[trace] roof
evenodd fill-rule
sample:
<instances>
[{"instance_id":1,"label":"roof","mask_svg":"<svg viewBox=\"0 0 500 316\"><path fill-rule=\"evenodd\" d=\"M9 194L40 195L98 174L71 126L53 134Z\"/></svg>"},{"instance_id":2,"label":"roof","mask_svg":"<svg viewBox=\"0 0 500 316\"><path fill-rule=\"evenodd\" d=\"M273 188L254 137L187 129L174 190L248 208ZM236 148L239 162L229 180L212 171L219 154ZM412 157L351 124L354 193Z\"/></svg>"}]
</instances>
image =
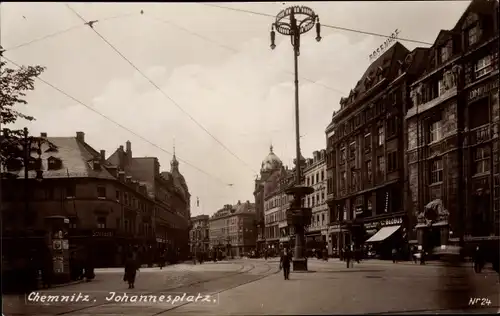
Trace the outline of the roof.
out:
<instances>
[{"instance_id":1,"label":"roof","mask_svg":"<svg viewBox=\"0 0 500 316\"><path fill-rule=\"evenodd\" d=\"M97 159L100 160L100 156L95 149L86 143L79 140L75 137L48 137L47 140L57 147L51 151L49 144L42 143L41 148L42 153L41 157L42 161L43 179L59 178L97 178L114 180L115 179L104 167L97 171L93 167L93 161ZM48 170L48 158L52 157L60 159L62 163L57 170ZM19 177L24 177L24 167L17 172L8 172ZM29 171L29 178L35 178L37 172L33 171ZM36 151L32 151L30 155L34 158L38 158Z\"/></svg>"},{"instance_id":2,"label":"roof","mask_svg":"<svg viewBox=\"0 0 500 316\"><path fill-rule=\"evenodd\" d=\"M261 167L261 173L278 169L283 165L281 160L280 159L273 151L273 146L270 146L270 153L266 156L262 162Z\"/></svg>"}]
</instances>

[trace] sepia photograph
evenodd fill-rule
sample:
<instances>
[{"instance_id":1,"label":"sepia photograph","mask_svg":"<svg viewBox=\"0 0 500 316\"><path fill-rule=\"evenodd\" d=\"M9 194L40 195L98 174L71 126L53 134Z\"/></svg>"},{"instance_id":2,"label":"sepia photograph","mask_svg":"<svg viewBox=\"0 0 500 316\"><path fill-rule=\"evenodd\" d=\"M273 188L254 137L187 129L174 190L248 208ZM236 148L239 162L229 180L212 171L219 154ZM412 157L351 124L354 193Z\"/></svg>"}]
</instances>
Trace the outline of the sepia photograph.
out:
<instances>
[{"instance_id":1,"label":"sepia photograph","mask_svg":"<svg viewBox=\"0 0 500 316\"><path fill-rule=\"evenodd\" d=\"M0 2L0 189L2 316L327 315L500 314L500 128L499 73L500 21L499 0L421 1L171 2Z\"/></svg>"}]
</instances>

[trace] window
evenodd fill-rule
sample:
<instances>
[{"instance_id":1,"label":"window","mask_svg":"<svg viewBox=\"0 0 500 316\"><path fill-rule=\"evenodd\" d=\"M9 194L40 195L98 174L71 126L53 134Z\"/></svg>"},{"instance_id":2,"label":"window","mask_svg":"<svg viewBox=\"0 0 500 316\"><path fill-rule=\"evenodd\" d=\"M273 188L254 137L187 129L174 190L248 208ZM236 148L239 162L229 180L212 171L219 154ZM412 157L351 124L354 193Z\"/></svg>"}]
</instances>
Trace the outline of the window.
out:
<instances>
[{"instance_id":1,"label":"window","mask_svg":"<svg viewBox=\"0 0 500 316\"><path fill-rule=\"evenodd\" d=\"M355 170L353 169L351 169L351 187L355 188L357 184L357 175Z\"/></svg>"},{"instance_id":2,"label":"window","mask_svg":"<svg viewBox=\"0 0 500 316\"><path fill-rule=\"evenodd\" d=\"M119 201L120 201L120 191L118 190L116 190L116 200Z\"/></svg>"},{"instance_id":3,"label":"window","mask_svg":"<svg viewBox=\"0 0 500 316\"><path fill-rule=\"evenodd\" d=\"M68 184L66 188L66 197L68 198L72 198L76 197L76 185L71 183L72 184Z\"/></svg>"},{"instance_id":4,"label":"window","mask_svg":"<svg viewBox=\"0 0 500 316\"><path fill-rule=\"evenodd\" d=\"M341 189L344 189L346 186L346 173L344 170L341 174Z\"/></svg>"},{"instance_id":5,"label":"window","mask_svg":"<svg viewBox=\"0 0 500 316\"><path fill-rule=\"evenodd\" d=\"M315 198L313 195L311 200L312 202L311 206L314 207L315 205Z\"/></svg>"},{"instance_id":6,"label":"window","mask_svg":"<svg viewBox=\"0 0 500 316\"><path fill-rule=\"evenodd\" d=\"M370 182L372 181L372 162L370 161L366 161L366 169L367 181Z\"/></svg>"},{"instance_id":7,"label":"window","mask_svg":"<svg viewBox=\"0 0 500 316\"><path fill-rule=\"evenodd\" d=\"M316 176L316 183L320 182L319 181L319 173L317 173Z\"/></svg>"},{"instance_id":8,"label":"window","mask_svg":"<svg viewBox=\"0 0 500 316\"><path fill-rule=\"evenodd\" d=\"M429 126L429 142L432 143L441 140L442 136L442 130L441 121L433 121Z\"/></svg>"},{"instance_id":9,"label":"window","mask_svg":"<svg viewBox=\"0 0 500 316\"><path fill-rule=\"evenodd\" d=\"M387 121L387 131L388 137L390 137L396 135L397 131L397 117L395 116L391 116Z\"/></svg>"},{"instance_id":10,"label":"window","mask_svg":"<svg viewBox=\"0 0 500 316\"><path fill-rule=\"evenodd\" d=\"M106 198L106 187L102 186L98 186L97 188L97 192L98 198Z\"/></svg>"},{"instance_id":11,"label":"window","mask_svg":"<svg viewBox=\"0 0 500 316\"><path fill-rule=\"evenodd\" d=\"M324 201L325 199L325 192L322 192L321 195L321 200Z\"/></svg>"},{"instance_id":12,"label":"window","mask_svg":"<svg viewBox=\"0 0 500 316\"><path fill-rule=\"evenodd\" d=\"M365 152L369 152L371 149L371 135L372 134L368 133L364 136L364 148Z\"/></svg>"},{"instance_id":13,"label":"window","mask_svg":"<svg viewBox=\"0 0 500 316\"><path fill-rule=\"evenodd\" d=\"M125 204L128 205L129 204L129 200L128 195L126 192L124 196L125 198Z\"/></svg>"},{"instance_id":14,"label":"window","mask_svg":"<svg viewBox=\"0 0 500 316\"><path fill-rule=\"evenodd\" d=\"M102 229L106 228L106 218L104 217L98 217L97 220L97 228Z\"/></svg>"},{"instance_id":15,"label":"window","mask_svg":"<svg viewBox=\"0 0 500 316\"><path fill-rule=\"evenodd\" d=\"M431 184L443 182L443 170L442 159L437 159L431 162Z\"/></svg>"},{"instance_id":16,"label":"window","mask_svg":"<svg viewBox=\"0 0 500 316\"><path fill-rule=\"evenodd\" d=\"M450 40L446 45L440 48L440 62L443 63L447 61L449 59L450 55L450 48L451 48L449 44L452 42Z\"/></svg>"},{"instance_id":17,"label":"window","mask_svg":"<svg viewBox=\"0 0 500 316\"><path fill-rule=\"evenodd\" d=\"M306 179L307 186L311 185L310 184L310 180L308 176Z\"/></svg>"},{"instance_id":18,"label":"window","mask_svg":"<svg viewBox=\"0 0 500 316\"><path fill-rule=\"evenodd\" d=\"M387 154L388 158L388 171L391 172L397 170L398 166L397 165L397 157L396 152L391 152Z\"/></svg>"},{"instance_id":19,"label":"window","mask_svg":"<svg viewBox=\"0 0 500 316\"><path fill-rule=\"evenodd\" d=\"M385 157L383 156L379 156L378 158L377 156L377 160L378 174L380 175L384 175L385 173Z\"/></svg>"},{"instance_id":20,"label":"window","mask_svg":"<svg viewBox=\"0 0 500 316\"><path fill-rule=\"evenodd\" d=\"M340 163L344 163L346 159L346 150L344 146L342 149L341 147L340 154Z\"/></svg>"},{"instance_id":21,"label":"window","mask_svg":"<svg viewBox=\"0 0 500 316\"><path fill-rule=\"evenodd\" d=\"M477 43L479 39L480 33L479 25L477 24L471 28L467 31L467 37L468 41L467 42L468 46L471 46Z\"/></svg>"},{"instance_id":22,"label":"window","mask_svg":"<svg viewBox=\"0 0 500 316\"><path fill-rule=\"evenodd\" d=\"M322 225L325 220L325 215L324 212L321 216L322 220L321 218Z\"/></svg>"},{"instance_id":23,"label":"window","mask_svg":"<svg viewBox=\"0 0 500 316\"><path fill-rule=\"evenodd\" d=\"M381 146L384 144L385 140L384 127L382 126L378 128L378 145Z\"/></svg>"},{"instance_id":24,"label":"window","mask_svg":"<svg viewBox=\"0 0 500 316\"><path fill-rule=\"evenodd\" d=\"M474 67L475 74L475 78L479 78L483 76L488 74L493 71L492 58L491 54L478 60Z\"/></svg>"},{"instance_id":25,"label":"window","mask_svg":"<svg viewBox=\"0 0 500 316\"><path fill-rule=\"evenodd\" d=\"M311 185L314 185L314 175L311 175L310 180L311 178Z\"/></svg>"},{"instance_id":26,"label":"window","mask_svg":"<svg viewBox=\"0 0 500 316\"><path fill-rule=\"evenodd\" d=\"M351 144L350 142L349 149L349 157L350 159L354 159L356 155L356 144L357 143L353 142Z\"/></svg>"},{"instance_id":27,"label":"window","mask_svg":"<svg viewBox=\"0 0 500 316\"><path fill-rule=\"evenodd\" d=\"M490 171L490 153L488 148L486 147L480 147L475 150L474 157L475 174L477 174L486 173Z\"/></svg>"},{"instance_id":28,"label":"window","mask_svg":"<svg viewBox=\"0 0 500 316\"><path fill-rule=\"evenodd\" d=\"M321 171L321 181L324 181L325 177L324 171Z\"/></svg>"}]
</instances>

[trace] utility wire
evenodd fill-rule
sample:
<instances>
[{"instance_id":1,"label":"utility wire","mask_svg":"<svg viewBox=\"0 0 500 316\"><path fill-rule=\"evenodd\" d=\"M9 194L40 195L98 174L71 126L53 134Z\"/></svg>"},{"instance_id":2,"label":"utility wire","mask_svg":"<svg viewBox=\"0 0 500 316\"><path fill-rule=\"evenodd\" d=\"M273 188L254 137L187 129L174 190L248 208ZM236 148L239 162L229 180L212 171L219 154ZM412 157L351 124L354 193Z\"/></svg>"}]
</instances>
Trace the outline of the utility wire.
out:
<instances>
[{"instance_id":1,"label":"utility wire","mask_svg":"<svg viewBox=\"0 0 500 316\"><path fill-rule=\"evenodd\" d=\"M357 33L362 34L380 37L387 38L391 37L391 35L386 35L378 33L359 30L348 28L336 26L325 24L322 21L321 26L328 28ZM203 3L199 3L203 5L209 6L232 11L247 13L254 15L266 16L267 17L275 18L274 15L242 9L228 7L211 4ZM422 41L398 37L398 40L403 41L420 44L433 45L433 43Z\"/></svg>"},{"instance_id":2,"label":"utility wire","mask_svg":"<svg viewBox=\"0 0 500 316\"><path fill-rule=\"evenodd\" d=\"M233 48L215 41L211 39L178 25L172 22L148 15L146 15L150 18L157 21L174 27L186 32L203 40L207 41L220 47L235 53L239 53L239 51ZM312 83L319 85L327 89L335 92L342 95L348 94L338 89L333 88L325 85L321 83L305 77L299 75L300 78ZM282 70L289 74L294 75L294 72L286 70Z\"/></svg>"},{"instance_id":3,"label":"utility wire","mask_svg":"<svg viewBox=\"0 0 500 316\"><path fill-rule=\"evenodd\" d=\"M90 26L93 31L107 44L128 63L137 71L159 91L164 96L168 99L178 108L185 114L197 125L202 129L218 143L228 152L249 168L252 172L256 171L248 164L226 146L216 137L210 132L180 105L173 99L168 95L157 85L136 66L125 56L112 44L104 37L93 27L91 23L92 21L88 22L77 12L67 4L65 5L80 18L85 23Z\"/></svg>"},{"instance_id":4,"label":"utility wire","mask_svg":"<svg viewBox=\"0 0 500 316\"><path fill-rule=\"evenodd\" d=\"M32 40L12 47L6 49L5 51L10 51L23 47L30 45L34 43L54 37L64 34L71 31L85 27L85 25L83 25L79 24L60 31L55 32L38 38ZM114 19L121 18L137 14L138 13L129 13L127 14L119 15L99 20L99 22L109 21L110 20Z\"/></svg>"},{"instance_id":5,"label":"utility wire","mask_svg":"<svg viewBox=\"0 0 500 316\"><path fill-rule=\"evenodd\" d=\"M148 140L148 139L141 135L128 128L122 124L114 120L108 116L100 112L91 106L88 105L82 101L74 97L51 83L45 80L40 77L35 78L44 83L65 96L83 106L102 117L123 129L128 132L141 139L156 148L172 156L173 156L173 153ZM204 174L216 180L222 184L228 187L228 183L213 175L186 161L180 158L176 155L177 159L183 163ZM23 68L18 64L5 56L1 56L6 60L19 68Z\"/></svg>"}]
</instances>

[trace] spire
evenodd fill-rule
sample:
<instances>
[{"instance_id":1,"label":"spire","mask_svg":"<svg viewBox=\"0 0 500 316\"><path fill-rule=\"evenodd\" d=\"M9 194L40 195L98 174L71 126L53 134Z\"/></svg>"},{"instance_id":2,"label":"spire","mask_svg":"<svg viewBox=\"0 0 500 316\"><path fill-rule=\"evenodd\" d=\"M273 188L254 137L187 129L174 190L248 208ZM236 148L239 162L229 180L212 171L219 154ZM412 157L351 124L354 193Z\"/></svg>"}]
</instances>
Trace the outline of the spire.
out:
<instances>
[{"instance_id":1,"label":"spire","mask_svg":"<svg viewBox=\"0 0 500 316\"><path fill-rule=\"evenodd\" d=\"M270 149L270 153L273 153L273 146L271 142Z\"/></svg>"},{"instance_id":2,"label":"spire","mask_svg":"<svg viewBox=\"0 0 500 316\"><path fill-rule=\"evenodd\" d=\"M176 158L175 145L175 139L174 137L173 152L173 157L171 163L171 172L179 172L178 170L178 166L179 164Z\"/></svg>"}]
</instances>

